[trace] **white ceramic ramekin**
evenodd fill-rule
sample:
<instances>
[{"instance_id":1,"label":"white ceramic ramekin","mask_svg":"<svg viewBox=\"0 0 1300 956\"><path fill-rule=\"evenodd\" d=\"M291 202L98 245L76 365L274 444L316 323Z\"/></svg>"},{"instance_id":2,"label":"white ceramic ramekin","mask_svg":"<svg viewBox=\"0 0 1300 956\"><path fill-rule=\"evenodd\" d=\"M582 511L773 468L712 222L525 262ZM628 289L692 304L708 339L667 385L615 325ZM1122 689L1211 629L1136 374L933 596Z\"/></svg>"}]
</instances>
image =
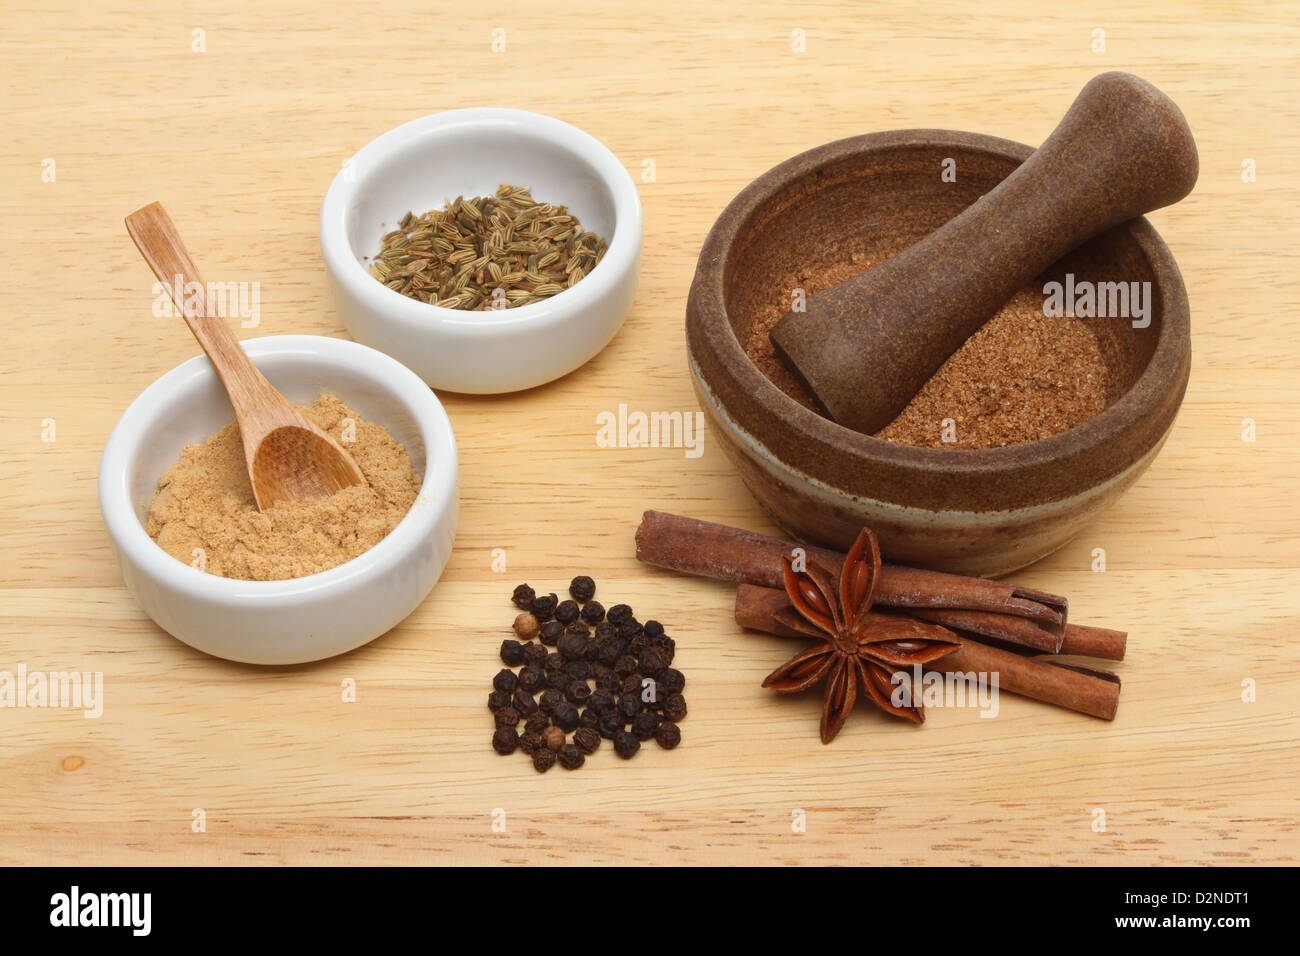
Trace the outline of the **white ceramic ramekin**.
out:
<instances>
[{"instance_id":1,"label":"white ceramic ramekin","mask_svg":"<svg viewBox=\"0 0 1300 956\"><path fill-rule=\"evenodd\" d=\"M633 300L639 271L643 232L640 199L631 177L611 151L584 131L554 118L517 110L480 108L445 112L418 119L387 132L361 149L334 179L321 208L320 242L335 302L352 337L400 359L435 388L478 394L509 392L539 385L578 368L605 347L618 331ZM532 186L535 199L569 207L585 228L605 238L609 248L597 268L573 287L543 302L499 311L470 312L437 307L402 296L370 276L369 267L384 235L409 211L419 215L457 196L493 195L501 184Z\"/></svg>"},{"instance_id":2,"label":"white ceramic ramekin","mask_svg":"<svg viewBox=\"0 0 1300 956\"><path fill-rule=\"evenodd\" d=\"M128 588L146 613L164 630L201 651L230 660L267 665L297 664L340 654L373 640L401 621L429 594L450 556L458 518L457 449L450 421L437 398L416 375L388 356L355 342L323 337L284 335L247 340L241 344L260 370L290 401L308 405L323 391L333 392L364 419L384 426L406 449L423 481L417 502L395 529L372 549L336 568L306 577L270 582L233 580L209 574L173 558L148 537L143 524L160 476L187 444L199 442L234 419L231 405L207 357L190 359L155 381L128 407L109 436L98 477L101 509Z\"/></svg>"}]
</instances>

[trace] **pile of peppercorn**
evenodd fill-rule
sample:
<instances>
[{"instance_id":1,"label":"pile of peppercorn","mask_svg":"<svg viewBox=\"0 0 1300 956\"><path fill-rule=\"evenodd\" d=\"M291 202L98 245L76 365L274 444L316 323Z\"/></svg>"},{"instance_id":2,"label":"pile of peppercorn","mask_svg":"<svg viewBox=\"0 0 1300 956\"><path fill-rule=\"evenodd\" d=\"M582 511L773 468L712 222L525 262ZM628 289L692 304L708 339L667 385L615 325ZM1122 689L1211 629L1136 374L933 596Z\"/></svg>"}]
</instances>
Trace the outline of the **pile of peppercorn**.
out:
<instances>
[{"instance_id":1,"label":"pile of peppercorn","mask_svg":"<svg viewBox=\"0 0 1300 956\"><path fill-rule=\"evenodd\" d=\"M557 762L568 770L576 769L608 738L619 756L630 760L651 737L664 749L676 748L681 738L678 722L685 718L684 675L672 667L676 644L658 621L639 622L625 603L606 608L594 598L596 585L590 577L578 576L569 584L570 600L560 601L554 593L539 596L527 583L517 586L511 600L522 611L513 622L516 639L505 639L499 652L506 667L496 674L488 701L496 726L492 741L495 751L506 756L518 749L530 755L536 771L545 772Z\"/></svg>"}]
</instances>

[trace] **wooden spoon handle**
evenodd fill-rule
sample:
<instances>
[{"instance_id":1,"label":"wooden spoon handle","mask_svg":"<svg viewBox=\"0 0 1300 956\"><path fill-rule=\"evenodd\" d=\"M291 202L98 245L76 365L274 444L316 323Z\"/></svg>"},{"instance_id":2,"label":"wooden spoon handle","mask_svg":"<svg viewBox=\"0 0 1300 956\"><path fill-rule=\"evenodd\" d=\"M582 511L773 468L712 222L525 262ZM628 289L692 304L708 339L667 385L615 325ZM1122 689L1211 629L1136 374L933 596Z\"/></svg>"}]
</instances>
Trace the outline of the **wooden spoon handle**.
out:
<instances>
[{"instance_id":1,"label":"wooden spoon handle","mask_svg":"<svg viewBox=\"0 0 1300 956\"><path fill-rule=\"evenodd\" d=\"M873 433L889 423L956 349L999 309L1012 294L1070 250L1108 228L1184 197L1197 180L1198 161L1193 137L1178 107L1150 83L1128 73L1110 72L1090 80L1051 136L1010 176L938 230L882 264L808 299L805 311L788 313L773 329L771 342L803 378L834 420L862 432Z\"/></svg>"},{"instance_id":2,"label":"wooden spoon handle","mask_svg":"<svg viewBox=\"0 0 1300 956\"><path fill-rule=\"evenodd\" d=\"M160 203L153 202L127 216L125 222L129 235L157 278L165 285L193 334L213 364L229 395L237 417L242 421L257 408L275 408L285 402L251 361L221 317L212 314L207 306L204 284L172 221Z\"/></svg>"}]
</instances>

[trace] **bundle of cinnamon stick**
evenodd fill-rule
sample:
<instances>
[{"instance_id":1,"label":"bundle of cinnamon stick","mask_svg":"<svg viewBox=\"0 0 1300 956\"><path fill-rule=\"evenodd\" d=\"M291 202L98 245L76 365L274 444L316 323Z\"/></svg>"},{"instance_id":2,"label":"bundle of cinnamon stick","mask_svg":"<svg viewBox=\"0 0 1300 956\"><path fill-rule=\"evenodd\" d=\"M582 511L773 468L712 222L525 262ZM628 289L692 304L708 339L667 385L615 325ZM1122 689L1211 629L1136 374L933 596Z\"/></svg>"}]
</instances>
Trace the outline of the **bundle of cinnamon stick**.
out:
<instances>
[{"instance_id":1,"label":"bundle of cinnamon stick","mask_svg":"<svg viewBox=\"0 0 1300 956\"><path fill-rule=\"evenodd\" d=\"M876 587L875 603L948 628L960 637L961 647L935 662L935 667L946 672L998 674L999 689L1105 719L1113 719L1118 705L1120 678L1111 671L1051 659L1062 654L1121 661L1125 654L1126 632L1068 623L1068 603L1064 597L1003 582L885 564ZM779 621L790 606L783 584L783 558L798 549L829 570L838 572L845 555L757 533L656 511L646 511L636 534L637 559L654 566L738 584L734 619L743 627L789 637L807 637Z\"/></svg>"}]
</instances>

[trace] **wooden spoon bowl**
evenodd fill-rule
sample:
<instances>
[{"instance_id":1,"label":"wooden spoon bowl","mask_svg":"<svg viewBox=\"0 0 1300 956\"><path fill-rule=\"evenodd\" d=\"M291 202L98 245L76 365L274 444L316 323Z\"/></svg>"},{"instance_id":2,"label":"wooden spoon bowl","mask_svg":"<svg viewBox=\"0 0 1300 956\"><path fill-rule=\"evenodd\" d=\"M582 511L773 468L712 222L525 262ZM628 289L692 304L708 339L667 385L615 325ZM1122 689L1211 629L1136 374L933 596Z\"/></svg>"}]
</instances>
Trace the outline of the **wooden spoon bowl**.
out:
<instances>
[{"instance_id":1,"label":"wooden spoon bowl","mask_svg":"<svg viewBox=\"0 0 1300 956\"><path fill-rule=\"evenodd\" d=\"M256 477L254 487L260 501L302 500L328 497L342 489L358 483L359 468L332 438L315 427L306 428L296 424L277 426L262 436L254 455L251 470Z\"/></svg>"},{"instance_id":2,"label":"wooden spoon bowl","mask_svg":"<svg viewBox=\"0 0 1300 956\"><path fill-rule=\"evenodd\" d=\"M856 272L929 234L999 183L1034 151L1028 146L988 136L942 130L912 130L873 134L841 140L801 154L765 173L738 195L717 220L702 249L687 307L687 341L694 386L713 433L761 505L788 531L807 540L845 549L865 523L878 532L885 555L895 561L975 574L1002 574L1027 564L1057 549L1136 480L1161 448L1181 402L1190 370L1189 312L1183 282L1169 249L1143 217L1110 229L1061 259L1039 277L1044 282L1071 271L1079 281L1151 281L1153 301L1150 327L1136 330L1128 319L1093 319L1103 354L1118 384L1110 406L1092 420L1055 436L1025 444L978 450L919 448L884 441L837 424L785 393L750 360L743 345L757 322L771 321L790 309L791 294L809 275ZM949 157L961 172L956 183L942 182L938 172Z\"/></svg>"}]
</instances>

